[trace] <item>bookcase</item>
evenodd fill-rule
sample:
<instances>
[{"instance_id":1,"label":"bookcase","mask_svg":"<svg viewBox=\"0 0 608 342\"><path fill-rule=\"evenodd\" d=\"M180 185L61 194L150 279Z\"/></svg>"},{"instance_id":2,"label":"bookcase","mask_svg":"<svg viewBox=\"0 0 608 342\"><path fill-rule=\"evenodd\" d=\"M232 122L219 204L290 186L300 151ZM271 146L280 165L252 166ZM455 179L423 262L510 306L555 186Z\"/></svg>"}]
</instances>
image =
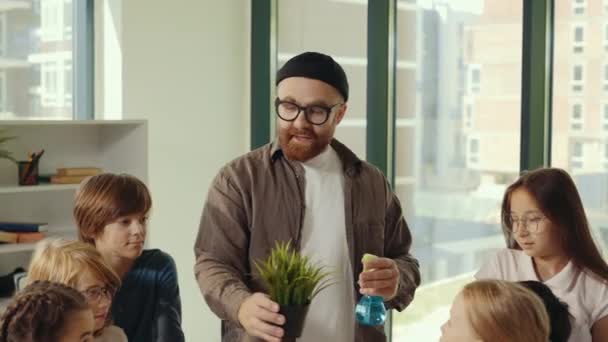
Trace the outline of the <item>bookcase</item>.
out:
<instances>
[{"instance_id":1,"label":"bookcase","mask_svg":"<svg viewBox=\"0 0 608 342\"><path fill-rule=\"evenodd\" d=\"M57 168L70 167L100 167L104 172L129 173L147 182L148 174L148 143L147 122L143 120L98 120L32 121L0 121L0 128L6 129L17 138L6 145L17 160L25 160L28 152L46 150L39 164L39 174L54 174ZM24 221L48 223L47 237L57 237L78 238L72 216L73 197L78 184L47 184L27 186L18 186L17 165L7 160L0 160L0 221ZM0 248L0 276L9 273L20 266L25 268L28 264L35 244L2 244ZM7 300L0 298L0 311Z\"/></svg>"}]
</instances>

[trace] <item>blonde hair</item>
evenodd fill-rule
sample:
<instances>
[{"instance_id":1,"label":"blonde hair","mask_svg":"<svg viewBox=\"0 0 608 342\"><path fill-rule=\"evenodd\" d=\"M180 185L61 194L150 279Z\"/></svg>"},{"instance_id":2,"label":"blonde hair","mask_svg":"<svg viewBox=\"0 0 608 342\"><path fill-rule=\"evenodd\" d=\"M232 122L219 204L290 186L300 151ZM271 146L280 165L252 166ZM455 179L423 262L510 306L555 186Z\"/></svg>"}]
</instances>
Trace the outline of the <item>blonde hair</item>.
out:
<instances>
[{"instance_id":1,"label":"blonde hair","mask_svg":"<svg viewBox=\"0 0 608 342\"><path fill-rule=\"evenodd\" d=\"M473 328L482 340L496 342L547 342L549 338L550 328L549 318L542 300L530 290L518 284L499 280L480 280L466 285L461 293L469 320Z\"/></svg>"},{"instance_id":2,"label":"blonde hair","mask_svg":"<svg viewBox=\"0 0 608 342\"><path fill-rule=\"evenodd\" d=\"M72 241L64 239L47 239L38 243L29 266L27 279L29 284L36 281L48 281L63 284L74 288L78 287L79 279L83 272L87 271L91 272L93 276L103 282L114 294L121 285L121 280L108 264L105 261L100 253L92 245L78 241ZM111 319L108 315L105 326L111 325Z\"/></svg>"},{"instance_id":3,"label":"blonde hair","mask_svg":"<svg viewBox=\"0 0 608 342\"><path fill-rule=\"evenodd\" d=\"M75 196L73 214L78 230L80 240L87 243L94 244L95 237L102 233L105 226L121 217L136 214L147 215L151 209L152 201L148 188L142 181L135 177L127 174L120 174L104 173L86 179L81 184Z\"/></svg>"}]
</instances>

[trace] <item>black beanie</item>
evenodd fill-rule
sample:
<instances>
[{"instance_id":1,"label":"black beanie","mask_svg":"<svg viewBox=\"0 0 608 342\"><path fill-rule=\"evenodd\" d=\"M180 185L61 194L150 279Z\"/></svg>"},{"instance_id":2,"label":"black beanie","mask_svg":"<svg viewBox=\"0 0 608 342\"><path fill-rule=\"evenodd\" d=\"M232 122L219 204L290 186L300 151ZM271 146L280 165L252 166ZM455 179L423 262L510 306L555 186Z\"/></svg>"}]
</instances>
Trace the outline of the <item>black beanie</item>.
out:
<instances>
[{"instance_id":1,"label":"black beanie","mask_svg":"<svg viewBox=\"0 0 608 342\"><path fill-rule=\"evenodd\" d=\"M342 67L336 62L330 56L315 52L305 52L294 57L287 61L276 74L276 86L283 80L290 77L304 77L319 80L333 86L343 96L345 103L348 99L349 86L346 75Z\"/></svg>"}]
</instances>

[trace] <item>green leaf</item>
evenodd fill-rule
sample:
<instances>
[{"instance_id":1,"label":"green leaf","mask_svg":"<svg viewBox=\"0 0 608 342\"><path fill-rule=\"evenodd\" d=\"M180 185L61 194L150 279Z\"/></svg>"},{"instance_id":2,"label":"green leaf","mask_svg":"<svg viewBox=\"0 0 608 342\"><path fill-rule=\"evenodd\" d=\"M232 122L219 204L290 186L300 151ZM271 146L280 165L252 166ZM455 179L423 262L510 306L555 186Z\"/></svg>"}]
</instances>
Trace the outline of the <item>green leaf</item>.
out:
<instances>
[{"instance_id":1,"label":"green leaf","mask_svg":"<svg viewBox=\"0 0 608 342\"><path fill-rule=\"evenodd\" d=\"M3 144L11 140L17 139L15 138L17 137L8 135L8 131L5 129L0 129L0 159L7 159L16 162L15 158L12 156L11 152L5 149L1 148Z\"/></svg>"},{"instance_id":2,"label":"green leaf","mask_svg":"<svg viewBox=\"0 0 608 342\"><path fill-rule=\"evenodd\" d=\"M322 290L334 284L329 282L331 273L326 271L324 266L312 263L309 257L302 255L293 249L290 241L286 242L276 241L274 246L266 260L260 261L254 261L254 265L271 299L282 305L304 305L309 304L314 297Z\"/></svg>"},{"instance_id":3,"label":"green leaf","mask_svg":"<svg viewBox=\"0 0 608 342\"><path fill-rule=\"evenodd\" d=\"M13 154L5 150L0 150L0 159L6 159L10 160L14 162L16 162L16 159L11 155Z\"/></svg>"}]
</instances>

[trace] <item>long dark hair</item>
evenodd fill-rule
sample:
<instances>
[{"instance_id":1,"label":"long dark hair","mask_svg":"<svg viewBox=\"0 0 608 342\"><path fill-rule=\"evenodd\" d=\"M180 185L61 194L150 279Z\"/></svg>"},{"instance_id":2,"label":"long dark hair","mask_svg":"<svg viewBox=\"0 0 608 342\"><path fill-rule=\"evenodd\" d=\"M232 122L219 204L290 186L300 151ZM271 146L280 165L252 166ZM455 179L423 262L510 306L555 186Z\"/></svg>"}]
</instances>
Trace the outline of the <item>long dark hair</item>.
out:
<instances>
[{"instance_id":1,"label":"long dark hair","mask_svg":"<svg viewBox=\"0 0 608 342\"><path fill-rule=\"evenodd\" d=\"M559 231L563 248L574 264L592 273L608 283L608 265L603 259L591 235L588 221L586 217L581 199L574 182L566 171L556 168L541 168L533 171L524 173L518 180L507 188L502 202L502 220L503 232L508 240L509 248L521 249L512 238L511 234L510 203L511 196L514 191L521 188L525 189L537 202L542 212L553 224Z\"/></svg>"}]
</instances>

